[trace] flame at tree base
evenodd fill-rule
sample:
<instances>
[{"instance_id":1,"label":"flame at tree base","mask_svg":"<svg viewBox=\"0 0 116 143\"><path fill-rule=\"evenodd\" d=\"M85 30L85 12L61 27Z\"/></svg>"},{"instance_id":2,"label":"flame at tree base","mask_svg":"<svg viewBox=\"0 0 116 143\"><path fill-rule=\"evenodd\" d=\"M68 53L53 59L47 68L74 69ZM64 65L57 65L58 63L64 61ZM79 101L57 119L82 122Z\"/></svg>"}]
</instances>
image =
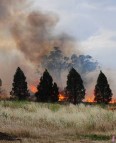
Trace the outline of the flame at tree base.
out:
<instances>
[{"instance_id":1,"label":"flame at tree base","mask_svg":"<svg viewBox=\"0 0 116 143\"><path fill-rule=\"evenodd\" d=\"M90 95L92 96L87 96L84 101L85 102L91 103L95 103L94 98L95 98L94 95ZM116 98L112 98L112 100L108 103L115 104L116 102Z\"/></svg>"},{"instance_id":2,"label":"flame at tree base","mask_svg":"<svg viewBox=\"0 0 116 143\"><path fill-rule=\"evenodd\" d=\"M92 103L96 103L94 100L95 96L94 98L94 95L89 95L91 96L86 96L84 100L82 101L85 102ZM68 99L68 97L61 93L59 95L59 101L67 101ZM112 100L108 103L112 104L116 104L116 98L112 98Z\"/></svg>"},{"instance_id":3,"label":"flame at tree base","mask_svg":"<svg viewBox=\"0 0 116 143\"><path fill-rule=\"evenodd\" d=\"M32 93L36 93L37 91L37 87L33 85L31 85L30 84L29 89Z\"/></svg>"},{"instance_id":4,"label":"flame at tree base","mask_svg":"<svg viewBox=\"0 0 116 143\"><path fill-rule=\"evenodd\" d=\"M91 96L85 96L85 100L84 98L83 102L94 103L95 103L94 99L94 95L89 95ZM62 91L59 95L59 100L57 101L63 102L68 100L68 98ZM30 84L29 89L32 93L36 93L37 91L37 87L33 85L31 85ZM115 104L116 104L116 98L112 98L112 100L108 103Z\"/></svg>"},{"instance_id":5,"label":"flame at tree base","mask_svg":"<svg viewBox=\"0 0 116 143\"><path fill-rule=\"evenodd\" d=\"M96 102L94 100L94 96L92 95L88 96L86 96L84 100L84 102L92 103Z\"/></svg>"},{"instance_id":6,"label":"flame at tree base","mask_svg":"<svg viewBox=\"0 0 116 143\"><path fill-rule=\"evenodd\" d=\"M114 98L108 103L115 104L116 102L116 98Z\"/></svg>"},{"instance_id":7,"label":"flame at tree base","mask_svg":"<svg viewBox=\"0 0 116 143\"><path fill-rule=\"evenodd\" d=\"M59 95L59 101L67 101L68 97L64 95L61 93Z\"/></svg>"}]
</instances>

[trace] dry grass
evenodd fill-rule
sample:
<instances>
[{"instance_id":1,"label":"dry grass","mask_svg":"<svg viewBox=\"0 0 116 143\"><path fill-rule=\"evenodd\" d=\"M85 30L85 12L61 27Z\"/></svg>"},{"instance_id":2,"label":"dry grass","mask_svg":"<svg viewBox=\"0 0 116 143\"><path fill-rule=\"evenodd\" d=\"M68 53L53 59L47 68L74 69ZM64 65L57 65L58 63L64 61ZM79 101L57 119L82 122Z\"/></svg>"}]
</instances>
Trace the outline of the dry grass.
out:
<instances>
[{"instance_id":1,"label":"dry grass","mask_svg":"<svg viewBox=\"0 0 116 143\"><path fill-rule=\"evenodd\" d=\"M112 135L116 135L116 111L110 111L106 109L108 108L102 108L98 106L86 106L82 104L78 106L70 105L49 104L45 104L26 102L21 102L1 101L0 104L0 132L6 133L17 137L21 139L21 141L19 140L13 142L35 143L33 142L40 143L76 143L80 142L91 143L95 142L98 143L104 143L111 142L111 139ZM8 142L3 140L4 141L0 141L1 143L4 142Z\"/></svg>"}]
</instances>

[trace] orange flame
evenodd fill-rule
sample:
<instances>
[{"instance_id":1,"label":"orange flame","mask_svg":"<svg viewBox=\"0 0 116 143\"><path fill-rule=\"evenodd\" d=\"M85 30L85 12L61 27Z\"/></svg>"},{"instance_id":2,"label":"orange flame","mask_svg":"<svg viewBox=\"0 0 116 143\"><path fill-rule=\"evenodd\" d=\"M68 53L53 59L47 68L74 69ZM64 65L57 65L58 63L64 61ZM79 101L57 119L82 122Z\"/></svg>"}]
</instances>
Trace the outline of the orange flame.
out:
<instances>
[{"instance_id":1,"label":"orange flame","mask_svg":"<svg viewBox=\"0 0 116 143\"><path fill-rule=\"evenodd\" d=\"M33 85L30 85L29 88L32 93L36 93L37 91L37 87Z\"/></svg>"},{"instance_id":2,"label":"orange flame","mask_svg":"<svg viewBox=\"0 0 116 143\"><path fill-rule=\"evenodd\" d=\"M113 98L110 102L110 103L115 104L116 102L116 98Z\"/></svg>"},{"instance_id":3,"label":"orange flame","mask_svg":"<svg viewBox=\"0 0 116 143\"><path fill-rule=\"evenodd\" d=\"M67 101L68 97L64 95L61 93L59 95L59 101Z\"/></svg>"},{"instance_id":4,"label":"orange flame","mask_svg":"<svg viewBox=\"0 0 116 143\"><path fill-rule=\"evenodd\" d=\"M89 95L91 96L87 96L84 101L87 102L91 103L95 102L94 99L94 95Z\"/></svg>"},{"instance_id":5,"label":"orange flame","mask_svg":"<svg viewBox=\"0 0 116 143\"><path fill-rule=\"evenodd\" d=\"M94 95L89 95L91 96L87 96L84 101L87 102L92 103L96 102L94 100ZM115 104L116 102L116 98L112 98L112 99L109 103Z\"/></svg>"},{"instance_id":6,"label":"orange flame","mask_svg":"<svg viewBox=\"0 0 116 143\"><path fill-rule=\"evenodd\" d=\"M95 102L94 99L94 95L89 95L91 96L86 96L86 98L82 101L86 102L93 103ZM60 93L59 96L59 101L67 101L68 97L66 96L62 93ZM36 93L38 91L36 86L32 85L30 85L29 88L32 93ZM115 104L116 102L116 98L113 98L110 102L110 103Z\"/></svg>"}]
</instances>

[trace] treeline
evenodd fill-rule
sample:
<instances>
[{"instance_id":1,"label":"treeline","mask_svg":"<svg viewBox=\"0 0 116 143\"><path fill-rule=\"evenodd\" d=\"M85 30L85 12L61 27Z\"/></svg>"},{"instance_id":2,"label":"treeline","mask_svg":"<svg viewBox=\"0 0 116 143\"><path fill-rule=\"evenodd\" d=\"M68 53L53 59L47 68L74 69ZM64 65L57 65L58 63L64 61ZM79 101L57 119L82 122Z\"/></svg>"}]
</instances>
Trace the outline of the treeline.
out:
<instances>
[{"instance_id":1,"label":"treeline","mask_svg":"<svg viewBox=\"0 0 116 143\"><path fill-rule=\"evenodd\" d=\"M38 102L49 102L53 103L58 102L59 98L59 89L57 85L58 84L54 82L52 77L46 69L41 77L37 87L37 91L35 94L35 96ZM67 76L67 82L66 86L64 90L65 96L68 96L67 101L71 103L76 104L81 103L85 97L86 91L84 86L83 81L80 74L73 68L72 68ZM30 95L27 84L26 77L21 69L18 67L14 76L12 87L12 91L10 93L12 99L25 100L27 100L30 96ZM112 99L112 95L113 95L108 83L107 78L101 70L100 73L98 77L94 92L94 97L95 95L94 101L98 103L109 103Z\"/></svg>"}]
</instances>

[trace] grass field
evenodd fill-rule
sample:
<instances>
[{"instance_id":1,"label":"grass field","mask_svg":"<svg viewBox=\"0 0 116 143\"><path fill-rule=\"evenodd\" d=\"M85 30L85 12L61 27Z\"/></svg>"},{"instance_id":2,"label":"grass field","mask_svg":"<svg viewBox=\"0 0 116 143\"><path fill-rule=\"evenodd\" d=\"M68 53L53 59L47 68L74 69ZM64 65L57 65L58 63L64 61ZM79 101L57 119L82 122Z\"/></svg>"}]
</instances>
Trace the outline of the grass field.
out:
<instances>
[{"instance_id":1,"label":"grass field","mask_svg":"<svg viewBox=\"0 0 116 143\"><path fill-rule=\"evenodd\" d=\"M116 111L111 111L107 109L109 107L102 107L95 105L84 105L82 104L77 106L71 105L49 104L36 103L32 102L4 101L0 101L0 143L9 143L13 142L18 143L69 143L110 143L113 135L116 135Z\"/></svg>"}]
</instances>

